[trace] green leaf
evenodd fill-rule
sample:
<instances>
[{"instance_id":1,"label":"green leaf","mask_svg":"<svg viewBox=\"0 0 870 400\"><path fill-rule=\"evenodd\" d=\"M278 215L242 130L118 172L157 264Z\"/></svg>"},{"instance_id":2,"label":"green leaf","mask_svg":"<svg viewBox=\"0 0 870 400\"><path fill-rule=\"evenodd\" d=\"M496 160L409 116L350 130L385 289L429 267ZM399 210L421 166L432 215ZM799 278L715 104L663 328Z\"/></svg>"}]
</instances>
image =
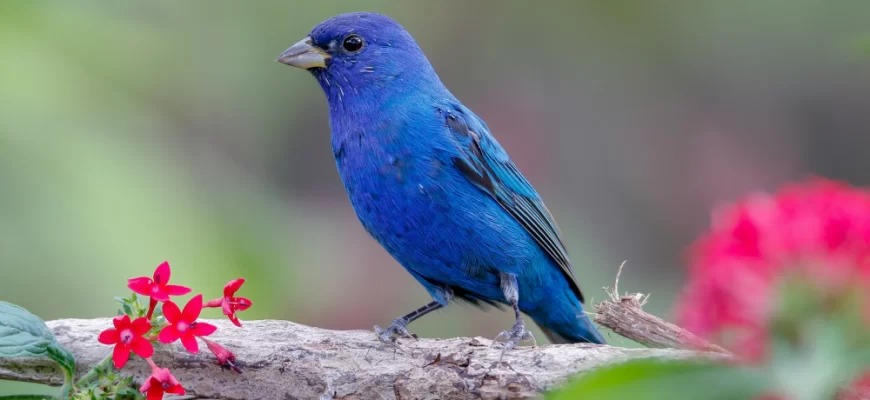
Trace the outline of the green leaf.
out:
<instances>
[{"instance_id":1,"label":"green leaf","mask_svg":"<svg viewBox=\"0 0 870 400\"><path fill-rule=\"evenodd\" d=\"M20 358L41 357L46 357L55 361L62 367L67 383L70 383L75 371L75 360L72 354L59 343L54 335L42 320L25 309L7 302L0 301L0 357Z\"/></svg>"},{"instance_id":2,"label":"green leaf","mask_svg":"<svg viewBox=\"0 0 870 400\"><path fill-rule=\"evenodd\" d=\"M42 320L21 307L5 302L0 301L0 357L38 357L47 356L48 347L57 342L55 337Z\"/></svg>"},{"instance_id":3,"label":"green leaf","mask_svg":"<svg viewBox=\"0 0 870 400\"><path fill-rule=\"evenodd\" d=\"M864 316L864 295L860 288L850 290L842 289L831 294L821 290L814 283L798 279L784 281L779 291L778 307L771 324L771 361L770 370L780 387L777 391L786 397L794 400L833 398L843 385L861 375L870 363L870 334L866 328Z\"/></svg>"},{"instance_id":4,"label":"green leaf","mask_svg":"<svg viewBox=\"0 0 870 400\"><path fill-rule=\"evenodd\" d=\"M763 392L766 386L766 377L752 369L716 364L681 361L663 361L652 359L643 359L606 367L587 373L564 389L549 394L546 398L550 400L588 399L605 400L620 400L628 398L641 398L645 400L694 400L698 399L723 400L751 398Z\"/></svg>"},{"instance_id":5,"label":"green leaf","mask_svg":"<svg viewBox=\"0 0 870 400\"><path fill-rule=\"evenodd\" d=\"M163 306L161 304L160 306L155 308L154 313L153 312L154 317L159 318L164 316L163 310Z\"/></svg>"},{"instance_id":6,"label":"green leaf","mask_svg":"<svg viewBox=\"0 0 870 400\"><path fill-rule=\"evenodd\" d=\"M135 398L136 396L140 394L140 392L139 391L129 387L126 387L121 389L116 392L116 395L121 396L131 397Z\"/></svg>"},{"instance_id":7,"label":"green leaf","mask_svg":"<svg viewBox=\"0 0 870 400\"><path fill-rule=\"evenodd\" d=\"M123 310L126 314L132 316L134 319L136 316L130 306L130 305L125 303L124 305L123 303Z\"/></svg>"}]
</instances>

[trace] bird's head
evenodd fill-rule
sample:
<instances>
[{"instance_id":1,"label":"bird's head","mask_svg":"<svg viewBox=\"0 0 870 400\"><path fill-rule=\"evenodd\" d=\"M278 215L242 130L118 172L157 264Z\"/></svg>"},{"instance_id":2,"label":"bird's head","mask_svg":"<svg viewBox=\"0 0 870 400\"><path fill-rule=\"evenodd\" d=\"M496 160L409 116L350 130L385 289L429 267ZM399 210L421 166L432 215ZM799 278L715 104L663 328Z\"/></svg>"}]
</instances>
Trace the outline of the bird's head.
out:
<instances>
[{"instance_id":1,"label":"bird's head","mask_svg":"<svg viewBox=\"0 0 870 400\"><path fill-rule=\"evenodd\" d=\"M369 103L401 93L407 93L414 88L438 88L443 87L433 69L416 42L402 26L392 19L380 14L360 12L338 15L315 26L309 35L286 50L276 61L310 71L318 80L331 104L352 102L354 97L364 100Z\"/></svg>"}]
</instances>

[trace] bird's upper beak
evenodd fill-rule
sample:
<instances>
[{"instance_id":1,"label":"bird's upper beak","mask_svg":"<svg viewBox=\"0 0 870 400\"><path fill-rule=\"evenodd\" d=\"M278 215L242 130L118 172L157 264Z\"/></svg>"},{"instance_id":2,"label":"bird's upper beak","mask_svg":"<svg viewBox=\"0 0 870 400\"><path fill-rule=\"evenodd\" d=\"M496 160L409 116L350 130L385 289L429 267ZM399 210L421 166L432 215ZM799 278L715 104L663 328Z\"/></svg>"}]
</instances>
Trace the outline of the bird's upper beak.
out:
<instances>
[{"instance_id":1,"label":"bird's upper beak","mask_svg":"<svg viewBox=\"0 0 870 400\"><path fill-rule=\"evenodd\" d=\"M281 63L303 69L320 68L325 68L327 59L332 57L321 49L312 45L312 38L306 37L289 48L280 55L277 61Z\"/></svg>"}]
</instances>

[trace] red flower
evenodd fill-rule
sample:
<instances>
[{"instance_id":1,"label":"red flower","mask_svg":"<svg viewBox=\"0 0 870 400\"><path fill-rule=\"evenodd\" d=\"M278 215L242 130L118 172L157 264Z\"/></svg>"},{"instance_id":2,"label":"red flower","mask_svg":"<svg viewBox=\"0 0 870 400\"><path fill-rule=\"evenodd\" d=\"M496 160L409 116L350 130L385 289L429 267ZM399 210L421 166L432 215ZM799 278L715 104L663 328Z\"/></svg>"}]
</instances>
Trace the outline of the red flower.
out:
<instances>
[{"instance_id":1,"label":"red flower","mask_svg":"<svg viewBox=\"0 0 870 400\"><path fill-rule=\"evenodd\" d=\"M162 400L164 393L169 393L181 395L185 395L185 390L174 376L173 377L167 368L152 368L152 374L143 384L140 388L140 392L145 393L147 400Z\"/></svg>"},{"instance_id":2,"label":"red flower","mask_svg":"<svg viewBox=\"0 0 870 400\"><path fill-rule=\"evenodd\" d=\"M128 360L131 351L141 357L146 358L150 357L153 353L153 348L151 343L142 336L151 329L150 323L146 318L141 317L131 322L130 317L126 315L114 317L113 322L115 328L108 329L100 333L98 339L100 343L110 345L114 344L113 359L114 365L119 369L123 367Z\"/></svg>"},{"instance_id":3,"label":"red flower","mask_svg":"<svg viewBox=\"0 0 870 400\"><path fill-rule=\"evenodd\" d=\"M164 302L168 301L171 296L178 296L185 295L191 292L191 289L183 286L168 284L171 273L170 267L168 262L162 262L156 269L153 275L153 279L146 277L141 277L128 279L128 287L135 293L145 296L149 296L153 300Z\"/></svg>"},{"instance_id":4,"label":"red flower","mask_svg":"<svg viewBox=\"0 0 870 400\"><path fill-rule=\"evenodd\" d=\"M235 363L236 359L234 354L219 344L209 340L203 338L202 340L205 342L209 350L215 355L218 360L219 365L225 368L229 368L238 373L242 373L242 371Z\"/></svg>"},{"instance_id":5,"label":"red flower","mask_svg":"<svg viewBox=\"0 0 870 400\"><path fill-rule=\"evenodd\" d=\"M209 336L217 329L214 325L196 321L200 314L203 307L202 302L202 295L200 294L192 298L185 306L183 312L179 310L178 306L171 301L164 302L163 312L166 319L170 324L161 330L158 337L160 342L167 344L174 342L180 338L183 345L190 353L198 353L198 344L195 337Z\"/></svg>"},{"instance_id":6,"label":"red flower","mask_svg":"<svg viewBox=\"0 0 870 400\"><path fill-rule=\"evenodd\" d=\"M767 324L773 310L774 287L781 278L790 275L800 275L815 283L827 293L835 293L847 285L862 284L866 287L868 306L870 306L870 193L831 181L817 180L808 183L784 188L774 195L759 195L751 196L714 214L712 230L691 247L687 290L679 303L678 316L682 325L702 336L715 339L731 338L732 342L724 344L741 355L756 360L763 356L767 339Z\"/></svg>"},{"instance_id":7,"label":"red flower","mask_svg":"<svg viewBox=\"0 0 870 400\"><path fill-rule=\"evenodd\" d=\"M865 400L870 399L870 372L861 377L848 388L843 390L840 394L838 394L837 400Z\"/></svg>"},{"instance_id":8,"label":"red flower","mask_svg":"<svg viewBox=\"0 0 870 400\"><path fill-rule=\"evenodd\" d=\"M245 278L240 278L227 283L224 288L224 296L221 298L210 300L204 307L222 307L224 314L237 326L241 327L241 324L235 314L238 311L243 311L249 308L253 304L249 299L241 297L234 297L235 292L240 288L245 281Z\"/></svg>"}]
</instances>

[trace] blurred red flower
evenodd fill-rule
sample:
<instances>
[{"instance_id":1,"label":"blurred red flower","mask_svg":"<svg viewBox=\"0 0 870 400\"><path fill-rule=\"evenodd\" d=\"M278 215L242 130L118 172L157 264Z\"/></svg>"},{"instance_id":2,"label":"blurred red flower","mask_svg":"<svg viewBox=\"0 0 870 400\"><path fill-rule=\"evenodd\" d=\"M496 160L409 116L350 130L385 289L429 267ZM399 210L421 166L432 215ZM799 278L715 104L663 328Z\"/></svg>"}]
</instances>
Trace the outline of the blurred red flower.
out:
<instances>
[{"instance_id":1,"label":"blurred red flower","mask_svg":"<svg viewBox=\"0 0 870 400\"><path fill-rule=\"evenodd\" d=\"M158 336L159 341L166 344L172 343L180 338L183 346L191 353L198 353L198 345L196 337L208 336L215 332L217 328L213 325L208 323L196 321L200 314L203 307L202 298L201 294L192 298L185 306L183 311L180 311L177 305L171 301L164 303L163 310L164 316L169 324L161 330Z\"/></svg>"},{"instance_id":2,"label":"blurred red flower","mask_svg":"<svg viewBox=\"0 0 870 400\"><path fill-rule=\"evenodd\" d=\"M252 304L251 300L243 297L234 297L235 293L245 282L244 277L231 281L226 284L223 291L224 295L222 298L214 299L206 303L205 307L221 307L224 313L229 319L233 323L237 326L241 327L241 324L235 314L238 311L243 311L249 308Z\"/></svg>"},{"instance_id":3,"label":"blurred red flower","mask_svg":"<svg viewBox=\"0 0 870 400\"><path fill-rule=\"evenodd\" d=\"M725 345L748 359L757 359L764 355L768 320L772 310L773 288L780 278L790 274L801 274L824 289L835 291L848 284L865 283L870 307L870 193L840 183L818 179L805 184L786 187L774 195L754 195L714 213L711 231L699 239L690 250L687 290L679 303L678 319L684 327L702 336L720 340L727 334L733 340Z\"/></svg>"},{"instance_id":4,"label":"blurred red flower","mask_svg":"<svg viewBox=\"0 0 870 400\"><path fill-rule=\"evenodd\" d=\"M840 393L837 400L865 400L870 399L870 372L861 377L849 388Z\"/></svg>"},{"instance_id":5,"label":"blurred red flower","mask_svg":"<svg viewBox=\"0 0 870 400\"><path fill-rule=\"evenodd\" d=\"M112 358L115 366L120 369L125 365L129 358L131 351L141 357L146 358L151 357L153 353L153 347L151 343L143 337L151 328L150 322L144 317L131 321L129 316L125 314L114 318L113 323L114 327L103 331L99 335L98 342L108 345L115 345Z\"/></svg>"},{"instance_id":6,"label":"blurred red flower","mask_svg":"<svg viewBox=\"0 0 870 400\"><path fill-rule=\"evenodd\" d=\"M162 262L156 269L153 275L153 279L146 277L141 277L128 279L128 287L137 294L150 297L156 301L164 302L169 300L171 296L180 296L185 295L191 292L190 288L184 286L168 284L171 274L171 270L168 262Z\"/></svg>"},{"instance_id":7,"label":"blurred red flower","mask_svg":"<svg viewBox=\"0 0 870 400\"><path fill-rule=\"evenodd\" d=\"M785 187L773 195L754 195L714 212L711 231L704 235L690 248L687 289L678 303L678 319L681 325L700 335L717 341L748 360L759 360L765 356L768 336L768 324L774 311L775 287L784 277L797 275L814 284L825 293L834 294L858 284L866 298L867 319L870 323L870 192L833 181L818 179L802 184ZM861 383L851 388L863 392Z\"/></svg>"},{"instance_id":8,"label":"blurred red flower","mask_svg":"<svg viewBox=\"0 0 870 400\"><path fill-rule=\"evenodd\" d=\"M164 393L169 393L181 395L185 395L185 390L174 376L173 377L167 368L153 368L152 374L143 384L139 389L141 393L146 393L147 400L158 400L163 399Z\"/></svg>"}]
</instances>

